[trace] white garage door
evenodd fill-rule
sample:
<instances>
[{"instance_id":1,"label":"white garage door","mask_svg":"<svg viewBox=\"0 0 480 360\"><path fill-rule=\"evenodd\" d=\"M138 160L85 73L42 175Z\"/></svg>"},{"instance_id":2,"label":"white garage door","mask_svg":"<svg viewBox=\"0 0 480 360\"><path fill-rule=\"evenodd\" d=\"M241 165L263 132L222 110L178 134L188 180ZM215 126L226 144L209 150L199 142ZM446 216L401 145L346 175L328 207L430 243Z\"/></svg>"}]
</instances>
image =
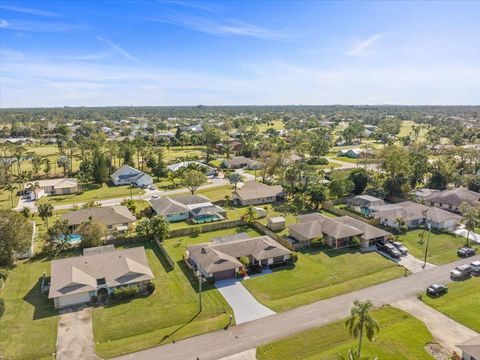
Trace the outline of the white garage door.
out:
<instances>
[{"instance_id":1,"label":"white garage door","mask_svg":"<svg viewBox=\"0 0 480 360\"><path fill-rule=\"evenodd\" d=\"M86 292L85 293L81 293L77 294L67 295L59 298L59 307L63 307L89 302L90 300L89 294L90 293Z\"/></svg>"}]
</instances>

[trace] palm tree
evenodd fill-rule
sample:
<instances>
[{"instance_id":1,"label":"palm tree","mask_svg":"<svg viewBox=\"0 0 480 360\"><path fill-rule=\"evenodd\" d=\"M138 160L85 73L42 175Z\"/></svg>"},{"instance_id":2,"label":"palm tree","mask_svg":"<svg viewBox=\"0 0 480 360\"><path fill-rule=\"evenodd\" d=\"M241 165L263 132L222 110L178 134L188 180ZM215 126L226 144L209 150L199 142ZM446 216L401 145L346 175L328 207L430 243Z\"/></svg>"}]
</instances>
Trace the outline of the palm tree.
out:
<instances>
[{"instance_id":1,"label":"palm tree","mask_svg":"<svg viewBox=\"0 0 480 360\"><path fill-rule=\"evenodd\" d=\"M28 183L27 186L28 191L33 192L34 194L34 200L37 200L37 194L40 189L41 191L41 187L38 181L34 183Z\"/></svg>"},{"instance_id":2,"label":"palm tree","mask_svg":"<svg viewBox=\"0 0 480 360\"><path fill-rule=\"evenodd\" d=\"M256 211L253 206L249 206L246 211L244 215L242 216L242 220L246 223L250 225L254 223L255 222L257 218L257 214Z\"/></svg>"},{"instance_id":3,"label":"palm tree","mask_svg":"<svg viewBox=\"0 0 480 360\"><path fill-rule=\"evenodd\" d=\"M53 212L54 206L49 203L43 203L45 204L40 204L38 207L38 213L40 217L43 221L45 221L47 229L49 228L48 219L49 217L53 216Z\"/></svg>"},{"instance_id":4,"label":"palm tree","mask_svg":"<svg viewBox=\"0 0 480 360\"><path fill-rule=\"evenodd\" d=\"M20 190L23 191L24 189L24 184L30 180L31 176L30 172L26 171L21 171L20 173L16 175L16 180L19 184L20 186Z\"/></svg>"},{"instance_id":5,"label":"palm tree","mask_svg":"<svg viewBox=\"0 0 480 360\"><path fill-rule=\"evenodd\" d=\"M10 193L11 208L13 209L13 192L18 189L18 187L11 183L10 183L5 186L5 190L9 191Z\"/></svg>"},{"instance_id":6,"label":"palm tree","mask_svg":"<svg viewBox=\"0 0 480 360\"><path fill-rule=\"evenodd\" d=\"M480 225L480 207L475 207L470 205L466 203L462 203L459 208L462 215L462 223L464 224L467 231L467 246L469 246L469 238L470 232L474 231L476 226Z\"/></svg>"},{"instance_id":7,"label":"palm tree","mask_svg":"<svg viewBox=\"0 0 480 360\"><path fill-rule=\"evenodd\" d=\"M374 307L371 301L369 300L362 302L358 300L354 300L354 306L351 310L351 316L347 319L346 324L349 330L350 334L356 338L359 338L358 351L358 358L360 358L363 335L364 329L366 332L367 338L370 342L372 340L374 335L379 332L379 326L377 322L368 314Z\"/></svg>"}]
</instances>

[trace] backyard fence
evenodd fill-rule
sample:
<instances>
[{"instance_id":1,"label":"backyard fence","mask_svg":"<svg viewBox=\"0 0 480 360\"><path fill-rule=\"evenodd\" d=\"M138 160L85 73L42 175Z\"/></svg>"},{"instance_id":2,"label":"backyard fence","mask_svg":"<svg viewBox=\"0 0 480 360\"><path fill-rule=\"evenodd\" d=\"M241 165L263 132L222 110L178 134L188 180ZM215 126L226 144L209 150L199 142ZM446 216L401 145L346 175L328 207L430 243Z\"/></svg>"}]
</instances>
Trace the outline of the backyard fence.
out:
<instances>
[{"instance_id":1,"label":"backyard fence","mask_svg":"<svg viewBox=\"0 0 480 360\"><path fill-rule=\"evenodd\" d=\"M160 251L164 257L166 259L172 270L174 269L174 261L173 261L161 242L157 239L155 239L155 243L157 244Z\"/></svg>"},{"instance_id":2,"label":"backyard fence","mask_svg":"<svg viewBox=\"0 0 480 360\"><path fill-rule=\"evenodd\" d=\"M294 247L289 241L275 233L259 222L255 221L253 224L253 228L254 227L260 232L270 237L288 249L292 251L296 250L295 249Z\"/></svg>"},{"instance_id":3,"label":"backyard fence","mask_svg":"<svg viewBox=\"0 0 480 360\"><path fill-rule=\"evenodd\" d=\"M332 202L324 202L321 208L336 215L341 216L349 216L357 220L361 221L370 225L379 225L380 223L380 219L378 218L366 218L363 216L352 211L347 210L336 207Z\"/></svg>"},{"instance_id":4,"label":"backyard fence","mask_svg":"<svg viewBox=\"0 0 480 360\"><path fill-rule=\"evenodd\" d=\"M231 220L229 221L225 221L207 224L200 226L192 226L184 228L178 229L172 229L170 232L170 236L171 238L175 237L192 235L196 233L200 233L212 231L232 228L245 225L244 220Z\"/></svg>"}]
</instances>

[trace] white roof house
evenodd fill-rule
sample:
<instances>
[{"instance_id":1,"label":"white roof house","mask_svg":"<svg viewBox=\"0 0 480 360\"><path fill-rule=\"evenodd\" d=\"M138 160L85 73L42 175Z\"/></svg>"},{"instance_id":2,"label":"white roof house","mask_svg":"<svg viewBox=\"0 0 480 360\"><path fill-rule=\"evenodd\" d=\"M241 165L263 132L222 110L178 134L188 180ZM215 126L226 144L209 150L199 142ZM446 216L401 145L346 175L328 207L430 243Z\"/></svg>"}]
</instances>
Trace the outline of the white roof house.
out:
<instances>
[{"instance_id":1,"label":"white roof house","mask_svg":"<svg viewBox=\"0 0 480 360\"><path fill-rule=\"evenodd\" d=\"M206 174L209 175L213 175L213 174L216 170L216 169L205 164L197 161L183 161L185 162L181 162L173 164L167 166L168 170L173 171L171 172L176 172L181 169L185 168L191 165L195 165L201 168L205 169Z\"/></svg>"},{"instance_id":2,"label":"white roof house","mask_svg":"<svg viewBox=\"0 0 480 360\"><path fill-rule=\"evenodd\" d=\"M110 177L115 185L124 185L131 184L140 187L145 185L149 185L153 184L153 178L149 175L128 165L124 165L113 173Z\"/></svg>"}]
</instances>

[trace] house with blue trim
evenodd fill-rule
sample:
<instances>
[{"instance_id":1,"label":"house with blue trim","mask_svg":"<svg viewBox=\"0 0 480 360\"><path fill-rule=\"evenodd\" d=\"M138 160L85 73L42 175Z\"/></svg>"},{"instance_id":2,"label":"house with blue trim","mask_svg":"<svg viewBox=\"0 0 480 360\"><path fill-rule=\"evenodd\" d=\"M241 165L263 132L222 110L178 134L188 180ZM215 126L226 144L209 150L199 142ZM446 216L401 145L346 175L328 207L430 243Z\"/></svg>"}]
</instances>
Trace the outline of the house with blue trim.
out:
<instances>
[{"instance_id":1,"label":"house with blue trim","mask_svg":"<svg viewBox=\"0 0 480 360\"><path fill-rule=\"evenodd\" d=\"M153 184L153 178L149 175L143 172L128 165L124 165L114 172L111 176L112 182L116 185L131 185L141 187L149 186Z\"/></svg>"}]
</instances>

